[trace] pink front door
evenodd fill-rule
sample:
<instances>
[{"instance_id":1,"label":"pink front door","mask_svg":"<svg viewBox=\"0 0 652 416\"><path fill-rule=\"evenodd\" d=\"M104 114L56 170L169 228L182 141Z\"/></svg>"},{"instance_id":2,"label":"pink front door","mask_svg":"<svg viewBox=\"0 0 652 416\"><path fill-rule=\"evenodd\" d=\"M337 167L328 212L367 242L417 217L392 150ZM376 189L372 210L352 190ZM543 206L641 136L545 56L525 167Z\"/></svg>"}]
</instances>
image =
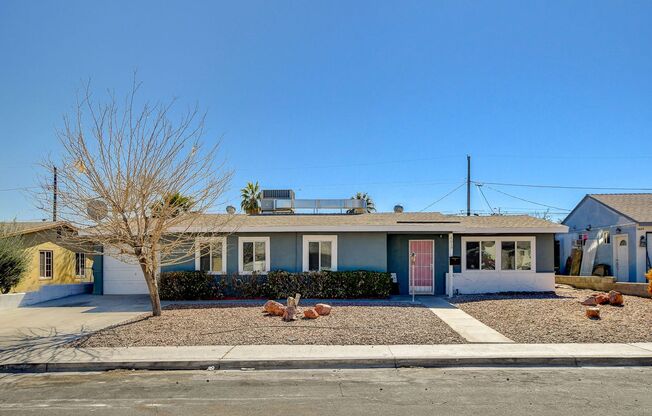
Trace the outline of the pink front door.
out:
<instances>
[{"instance_id":1,"label":"pink front door","mask_svg":"<svg viewBox=\"0 0 652 416\"><path fill-rule=\"evenodd\" d=\"M426 294L430 295L434 294L434 240L409 240L409 294Z\"/></svg>"}]
</instances>

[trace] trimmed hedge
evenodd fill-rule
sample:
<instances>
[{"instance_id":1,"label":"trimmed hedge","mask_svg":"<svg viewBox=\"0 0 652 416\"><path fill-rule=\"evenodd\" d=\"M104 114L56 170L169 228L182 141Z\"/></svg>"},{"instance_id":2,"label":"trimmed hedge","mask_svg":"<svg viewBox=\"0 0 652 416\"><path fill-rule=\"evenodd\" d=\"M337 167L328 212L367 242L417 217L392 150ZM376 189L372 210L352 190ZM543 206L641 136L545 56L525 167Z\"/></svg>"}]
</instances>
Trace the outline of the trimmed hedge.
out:
<instances>
[{"instance_id":1,"label":"trimmed hedge","mask_svg":"<svg viewBox=\"0 0 652 416\"><path fill-rule=\"evenodd\" d=\"M330 298L334 299L359 298L385 298L390 295L392 288L391 273L357 270L359 271L334 271L291 273L283 271L272 271L267 275L268 297L273 298L285 298L299 293L305 298Z\"/></svg>"},{"instance_id":2,"label":"trimmed hedge","mask_svg":"<svg viewBox=\"0 0 652 416\"><path fill-rule=\"evenodd\" d=\"M164 272L160 274L159 281L159 294L161 299L166 300L188 300L213 299L220 298L220 292L213 276L205 272L199 271L180 271L176 272Z\"/></svg>"},{"instance_id":3,"label":"trimmed hedge","mask_svg":"<svg viewBox=\"0 0 652 416\"><path fill-rule=\"evenodd\" d=\"M359 270L355 271L334 271L291 273L280 270L270 272L266 275L249 275L213 276L204 272L194 271L167 272L161 273L159 284L160 297L165 300L183 300L220 299L225 297L246 298L266 298L275 299L286 298L300 292L303 298L322 298L339 299L362 298L385 298L389 296L393 286L390 273Z\"/></svg>"}]
</instances>

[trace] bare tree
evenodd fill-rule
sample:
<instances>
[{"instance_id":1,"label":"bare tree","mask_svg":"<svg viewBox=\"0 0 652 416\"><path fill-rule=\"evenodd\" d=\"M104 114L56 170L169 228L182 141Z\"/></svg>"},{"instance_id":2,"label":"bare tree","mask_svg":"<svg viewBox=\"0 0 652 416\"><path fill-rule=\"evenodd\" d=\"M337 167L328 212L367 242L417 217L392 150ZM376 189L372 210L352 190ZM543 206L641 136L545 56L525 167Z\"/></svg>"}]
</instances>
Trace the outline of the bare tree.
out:
<instances>
[{"instance_id":1,"label":"bare tree","mask_svg":"<svg viewBox=\"0 0 652 416\"><path fill-rule=\"evenodd\" d=\"M223 164L215 164L218 145L205 148L200 141L204 124L204 116L199 114L197 108L187 111L176 121L172 120L172 102L165 104L136 104L140 84L135 80L124 101L120 103L111 92L105 101L95 102L88 84L79 100L74 114L64 117L64 128L56 132L64 150L60 160L46 162L48 168L58 167L58 214L60 219L68 222L80 230L76 240L86 248L91 244L103 247L104 252L117 256L122 260L140 265L149 290L153 314L158 317L161 313L157 277L160 266L177 263L184 258L194 258L194 241L197 235L196 221L201 218L202 232L219 232L224 223L223 216L206 216L206 211L217 203L231 177L231 172L224 171Z\"/></svg>"}]
</instances>

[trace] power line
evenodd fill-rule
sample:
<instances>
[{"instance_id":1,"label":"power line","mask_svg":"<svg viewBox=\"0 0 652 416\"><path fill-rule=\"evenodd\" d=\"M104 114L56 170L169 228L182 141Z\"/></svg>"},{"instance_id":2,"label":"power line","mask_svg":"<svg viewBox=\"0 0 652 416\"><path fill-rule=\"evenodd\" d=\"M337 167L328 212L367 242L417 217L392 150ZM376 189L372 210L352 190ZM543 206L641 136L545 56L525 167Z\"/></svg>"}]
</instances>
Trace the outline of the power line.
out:
<instances>
[{"instance_id":1,"label":"power line","mask_svg":"<svg viewBox=\"0 0 652 416\"><path fill-rule=\"evenodd\" d=\"M24 191L32 189L36 189L40 187L36 186L32 186L30 187L24 187L10 188L0 189L0 192L21 191Z\"/></svg>"},{"instance_id":2,"label":"power line","mask_svg":"<svg viewBox=\"0 0 652 416\"><path fill-rule=\"evenodd\" d=\"M513 195L507 193L494 188L489 186L486 187L507 196L513 198L526 202L536 205L537 205L558 210L567 210L564 208L562 208L549 205L536 202L523 198Z\"/></svg>"},{"instance_id":3,"label":"power line","mask_svg":"<svg viewBox=\"0 0 652 416\"><path fill-rule=\"evenodd\" d=\"M482 189L482 185L476 184L476 186L484 200L491 213L494 214L494 211L487 199Z\"/></svg>"},{"instance_id":4,"label":"power line","mask_svg":"<svg viewBox=\"0 0 652 416\"><path fill-rule=\"evenodd\" d=\"M421 210L419 211L422 212L441 201L459 189L466 185L466 181L465 181L441 197Z\"/></svg>"},{"instance_id":5,"label":"power line","mask_svg":"<svg viewBox=\"0 0 652 416\"><path fill-rule=\"evenodd\" d=\"M634 191L652 191L652 188L640 188L618 187L607 187L585 186L576 186L554 185L526 184L507 183L495 182L490 182L474 181L474 183L484 185L508 186L515 187L543 188L558 189L569 189L592 190L611 190Z\"/></svg>"}]
</instances>

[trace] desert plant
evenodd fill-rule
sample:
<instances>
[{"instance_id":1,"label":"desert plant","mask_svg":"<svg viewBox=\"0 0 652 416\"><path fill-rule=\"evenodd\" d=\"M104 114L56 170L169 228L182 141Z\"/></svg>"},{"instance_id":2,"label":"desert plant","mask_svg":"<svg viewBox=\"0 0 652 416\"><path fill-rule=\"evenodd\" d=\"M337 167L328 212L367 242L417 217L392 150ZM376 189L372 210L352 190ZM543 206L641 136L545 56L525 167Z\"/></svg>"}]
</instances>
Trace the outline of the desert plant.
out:
<instances>
[{"instance_id":1,"label":"desert plant","mask_svg":"<svg viewBox=\"0 0 652 416\"><path fill-rule=\"evenodd\" d=\"M18 284L29 268L29 253L26 251L23 238L15 229L15 225L11 224L0 224L0 293L5 294Z\"/></svg>"},{"instance_id":2,"label":"desert plant","mask_svg":"<svg viewBox=\"0 0 652 416\"><path fill-rule=\"evenodd\" d=\"M648 285L648 291L651 295L652 293L652 269L649 269L645 276L649 282Z\"/></svg>"},{"instance_id":3,"label":"desert plant","mask_svg":"<svg viewBox=\"0 0 652 416\"><path fill-rule=\"evenodd\" d=\"M248 182L246 186L241 189L241 206L242 210L249 214L256 214L260 212L259 202L261 194L260 187L258 182L254 183Z\"/></svg>"}]
</instances>

